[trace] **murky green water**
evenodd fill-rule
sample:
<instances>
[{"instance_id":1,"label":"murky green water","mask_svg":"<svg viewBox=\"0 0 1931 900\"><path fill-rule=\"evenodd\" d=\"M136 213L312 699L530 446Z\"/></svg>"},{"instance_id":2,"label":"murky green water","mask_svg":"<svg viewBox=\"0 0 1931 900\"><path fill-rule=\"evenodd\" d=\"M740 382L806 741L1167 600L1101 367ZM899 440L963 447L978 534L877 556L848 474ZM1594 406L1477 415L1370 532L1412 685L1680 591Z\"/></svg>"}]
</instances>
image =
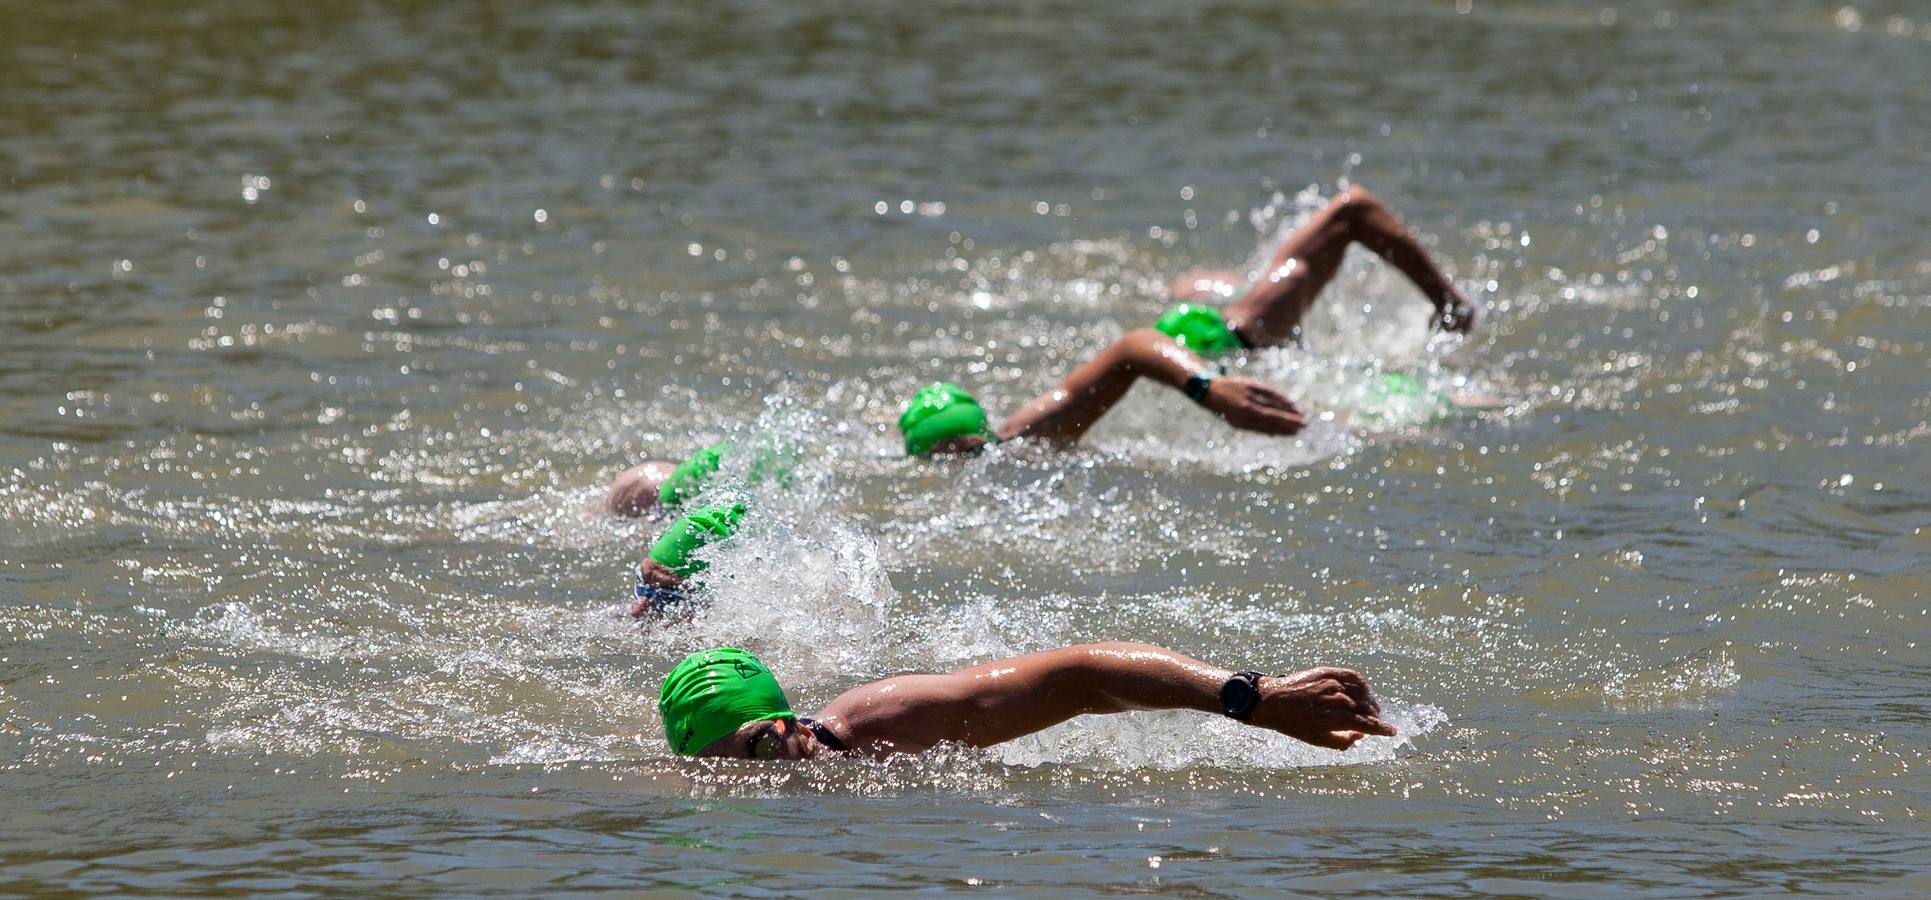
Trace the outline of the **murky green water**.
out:
<instances>
[{"instance_id":1,"label":"murky green water","mask_svg":"<svg viewBox=\"0 0 1931 900\"><path fill-rule=\"evenodd\" d=\"M311 3L0 3L0 804L0 887L10 892L523 892L678 886L739 893L939 887L1252 894L1929 892L1931 449L1931 12L1918 5L1570 3L893 4ZM1337 756L1188 715L1084 720L995 751L942 753L901 763L699 764L669 757L657 737L654 688L674 656L719 641L757 648L810 706L865 678L1113 636L1152 640L1244 668L1339 662L1368 672L1409 734ZM915 464L897 456L897 406L922 381L951 377L1007 410L1164 305L1160 287L1183 268L1244 264L1344 180L1368 185L1402 212L1489 313L1472 340L1429 339L1419 296L1387 268L1357 258L1309 323L1308 347L1260 354L1244 366L1330 415L1295 441L1236 436L1169 395L1142 387L1078 453ZM715 604L689 625L648 634L619 619L627 566L657 527L587 513L616 470L763 428L812 448L794 490L765 493L758 527L720 555ZM1508 406L1434 421L1371 396L1379 368L1491 392Z\"/></svg>"}]
</instances>

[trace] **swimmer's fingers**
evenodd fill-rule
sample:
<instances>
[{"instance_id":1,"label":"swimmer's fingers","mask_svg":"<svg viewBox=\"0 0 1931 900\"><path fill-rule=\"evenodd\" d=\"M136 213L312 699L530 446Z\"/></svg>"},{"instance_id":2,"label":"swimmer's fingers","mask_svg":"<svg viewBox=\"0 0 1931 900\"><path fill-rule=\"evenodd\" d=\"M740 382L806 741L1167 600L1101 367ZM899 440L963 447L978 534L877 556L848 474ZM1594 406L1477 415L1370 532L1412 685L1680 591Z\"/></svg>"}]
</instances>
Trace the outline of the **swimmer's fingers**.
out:
<instances>
[{"instance_id":1,"label":"swimmer's fingers","mask_svg":"<svg viewBox=\"0 0 1931 900\"><path fill-rule=\"evenodd\" d=\"M1320 667L1299 673L1294 676L1330 681L1350 699L1358 709L1370 715L1379 715L1381 708L1366 679L1354 670L1337 667Z\"/></svg>"},{"instance_id":2,"label":"swimmer's fingers","mask_svg":"<svg viewBox=\"0 0 1931 900\"><path fill-rule=\"evenodd\" d=\"M1472 329L1477 317L1476 307L1461 296L1457 296L1438 310L1431 324L1438 330L1456 333L1467 333Z\"/></svg>"},{"instance_id":3,"label":"swimmer's fingers","mask_svg":"<svg viewBox=\"0 0 1931 900\"><path fill-rule=\"evenodd\" d=\"M1298 414L1282 412L1276 415L1274 419L1274 429L1268 433L1279 435L1295 435L1304 429L1307 423L1305 417Z\"/></svg>"},{"instance_id":4,"label":"swimmer's fingers","mask_svg":"<svg viewBox=\"0 0 1931 900\"><path fill-rule=\"evenodd\" d=\"M1273 435L1294 435L1306 427L1306 419L1296 411L1264 408L1256 411L1252 420L1246 425L1240 426L1247 430Z\"/></svg>"},{"instance_id":5,"label":"swimmer's fingers","mask_svg":"<svg viewBox=\"0 0 1931 900\"><path fill-rule=\"evenodd\" d=\"M1356 707L1339 714L1345 721L1344 726L1346 730L1381 736L1395 736L1398 730L1392 725L1379 718L1377 714L1368 712Z\"/></svg>"},{"instance_id":6,"label":"swimmer's fingers","mask_svg":"<svg viewBox=\"0 0 1931 900\"><path fill-rule=\"evenodd\" d=\"M1328 714L1332 718L1341 720L1347 730L1383 736L1395 736L1395 728L1378 717L1378 706L1372 709L1367 704L1360 701L1344 688L1337 684L1321 697L1329 704Z\"/></svg>"},{"instance_id":7,"label":"swimmer's fingers","mask_svg":"<svg viewBox=\"0 0 1931 900\"><path fill-rule=\"evenodd\" d=\"M1313 741L1318 745L1337 750L1347 750L1371 734L1386 736L1393 736L1392 729L1385 731L1370 729L1366 731L1346 730L1338 730L1327 733L1325 741Z\"/></svg>"},{"instance_id":8,"label":"swimmer's fingers","mask_svg":"<svg viewBox=\"0 0 1931 900\"><path fill-rule=\"evenodd\" d=\"M1271 387L1264 385L1256 385L1251 395L1256 403L1267 408L1287 412L1298 416L1302 414L1300 408L1289 398L1283 393Z\"/></svg>"},{"instance_id":9,"label":"swimmer's fingers","mask_svg":"<svg viewBox=\"0 0 1931 900\"><path fill-rule=\"evenodd\" d=\"M1290 733L1290 735L1308 743L1329 749L1344 751L1370 735L1393 736L1395 732L1392 726L1371 717L1363 717L1337 727L1330 726L1314 729L1307 733Z\"/></svg>"},{"instance_id":10,"label":"swimmer's fingers","mask_svg":"<svg viewBox=\"0 0 1931 900\"><path fill-rule=\"evenodd\" d=\"M1257 404L1273 416L1281 429L1280 433L1295 434L1306 426L1307 418L1304 412L1290 399L1283 393L1267 385L1256 385L1254 397Z\"/></svg>"},{"instance_id":11,"label":"swimmer's fingers","mask_svg":"<svg viewBox=\"0 0 1931 900\"><path fill-rule=\"evenodd\" d=\"M1395 736L1395 727L1379 718L1380 709L1364 677L1351 670L1333 667L1322 667L1282 676L1271 676L1263 681L1263 706L1251 721L1316 745L1336 749L1344 749L1368 735Z\"/></svg>"},{"instance_id":12,"label":"swimmer's fingers","mask_svg":"<svg viewBox=\"0 0 1931 900\"><path fill-rule=\"evenodd\" d=\"M1328 749L1343 751L1347 750L1364 737L1360 732L1340 730L1317 735L1307 739L1307 742Z\"/></svg>"},{"instance_id":13,"label":"swimmer's fingers","mask_svg":"<svg viewBox=\"0 0 1931 900\"><path fill-rule=\"evenodd\" d=\"M1235 428L1273 435L1294 434L1306 426L1306 418L1286 396L1265 383L1235 376L1224 376L1214 380L1203 403Z\"/></svg>"},{"instance_id":14,"label":"swimmer's fingers","mask_svg":"<svg viewBox=\"0 0 1931 900\"><path fill-rule=\"evenodd\" d=\"M1358 709L1372 716L1379 716L1381 707L1366 679L1357 672L1342 668L1331 668L1323 670L1339 684L1344 691L1355 703Z\"/></svg>"},{"instance_id":15,"label":"swimmer's fingers","mask_svg":"<svg viewBox=\"0 0 1931 900\"><path fill-rule=\"evenodd\" d=\"M1267 383L1252 379L1239 378L1236 382L1249 400L1259 405L1283 409L1295 409L1294 404L1283 392Z\"/></svg>"},{"instance_id":16,"label":"swimmer's fingers","mask_svg":"<svg viewBox=\"0 0 1931 900\"><path fill-rule=\"evenodd\" d=\"M1366 733L1386 737L1394 737L1398 735L1398 730L1394 725L1376 717L1363 717L1362 730Z\"/></svg>"},{"instance_id":17,"label":"swimmer's fingers","mask_svg":"<svg viewBox=\"0 0 1931 900\"><path fill-rule=\"evenodd\" d=\"M639 574L644 583L656 588L674 589L681 588L684 580L666 566L654 560L646 558L639 563Z\"/></svg>"}]
</instances>

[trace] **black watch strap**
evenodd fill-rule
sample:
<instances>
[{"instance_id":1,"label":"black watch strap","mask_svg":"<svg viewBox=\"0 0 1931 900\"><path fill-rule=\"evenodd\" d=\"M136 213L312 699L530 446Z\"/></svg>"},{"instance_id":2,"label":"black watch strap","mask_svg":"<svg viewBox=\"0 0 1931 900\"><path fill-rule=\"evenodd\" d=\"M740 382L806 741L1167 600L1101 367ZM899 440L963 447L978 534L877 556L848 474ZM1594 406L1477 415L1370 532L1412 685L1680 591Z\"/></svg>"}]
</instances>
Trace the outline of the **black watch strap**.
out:
<instances>
[{"instance_id":1,"label":"black watch strap","mask_svg":"<svg viewBox=\"0 0 1931 900\"><path fill-rule=\"evenodd\" d=\"M1183 388L1184 393L1196 403L1202 403L1208 394L1212 380L1216 377L1214 373L1202 371L1194 374L1188 379Z\"/></svg>"},{"instance_id":2,"label":"black watch strap","mask_svg":"<svg viewBox=\"0 0 1931 900\"><path fill-rule=\"evenodd\" d=\"M1229 717L1241 721L1247 721L1260 696L1259 683L1262 673L1250 671L1234 673L1224 684L1219 694L1224 714Z\"/></svg>"}]
</instances>

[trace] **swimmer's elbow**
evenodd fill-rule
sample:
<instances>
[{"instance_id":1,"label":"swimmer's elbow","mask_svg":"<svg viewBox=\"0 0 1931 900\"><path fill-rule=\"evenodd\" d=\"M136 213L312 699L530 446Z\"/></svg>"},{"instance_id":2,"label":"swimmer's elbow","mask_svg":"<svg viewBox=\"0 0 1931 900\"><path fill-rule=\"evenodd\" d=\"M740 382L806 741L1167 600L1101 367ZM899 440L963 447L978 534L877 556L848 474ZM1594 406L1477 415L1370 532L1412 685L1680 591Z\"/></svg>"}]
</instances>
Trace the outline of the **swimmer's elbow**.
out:
<instances>
[{"instance_id":1,"label":"swimmer's elbow","mask_svg":"<svg viewBox=\"0 0 1931 900\"><path fill-rule=\"evenodd\" d=\"M1157 349L1162 346L1174 343L1170 337L1151 327L1140 327L1129 331L1116 343L1128 345L1137 350L1148 351Z\"/></svg>"},{"instance_id":2,"label":"swimmer's elbow","mask_svg":"<svg viewBox=\"0 0 1931 900\"><path fill-rule=\"evenodd\" d=\"M1150 326L1130 330L1105 351L1112 357L1114 364L1137 375L1149 371L1165 346L1170 345L1178 346L1168 337Z\"/></svg>"}]
</instances>

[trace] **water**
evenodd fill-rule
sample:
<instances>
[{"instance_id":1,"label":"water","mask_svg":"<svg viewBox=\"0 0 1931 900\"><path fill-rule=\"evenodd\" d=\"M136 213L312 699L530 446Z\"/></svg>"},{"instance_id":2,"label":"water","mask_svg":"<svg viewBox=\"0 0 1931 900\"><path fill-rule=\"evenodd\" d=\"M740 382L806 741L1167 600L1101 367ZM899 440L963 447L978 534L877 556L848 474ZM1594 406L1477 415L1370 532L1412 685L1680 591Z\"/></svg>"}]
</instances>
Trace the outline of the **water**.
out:
<instances>
[{"instance_id":1,"label":"water","mask_svg":"<svg viewBox=\"0 0 1931 900\"><path fill-rule=\"evenodd\" d=\"M0 80L0 780L0 882L9 891L547 891L674 886L742 893L982 886L1085 891L1622 894L1931 891L1927 590L1931 180L1931 15L1913 5L1436 3L1401 9L1318 3L897 5L308 3L4 4ZM884 763L690 763L661 748L653 692L670 658L727 639L765 654L806 708L863 679L1082 640L1128 637L1264 670L1331 661L1364 669L1406 733L1339 756L1177 713L1079 721L1009 746ZM1359 252L1308 324L1308 348L1261 353L1244 365L1327 415L1295 441L1234 435L1166 394L1142 387L1073 454L996 453L959 466L901 460L891 422L916 385L943 376L1006 411L1163 306L1160 286L1183 269L1252 263L1309 207L1353 182L1395 205L1488 313L1472 339L1430 339L1416 293ZM587 513L620 467L763 430L812 448L791 492L761 491L761 525L718 553L715 605L687 625L645 633L618 619L627 565L657 528ZM1381 370L1502 402L1439 419L1374 400Z\"/></svg>"}]
</instances>

